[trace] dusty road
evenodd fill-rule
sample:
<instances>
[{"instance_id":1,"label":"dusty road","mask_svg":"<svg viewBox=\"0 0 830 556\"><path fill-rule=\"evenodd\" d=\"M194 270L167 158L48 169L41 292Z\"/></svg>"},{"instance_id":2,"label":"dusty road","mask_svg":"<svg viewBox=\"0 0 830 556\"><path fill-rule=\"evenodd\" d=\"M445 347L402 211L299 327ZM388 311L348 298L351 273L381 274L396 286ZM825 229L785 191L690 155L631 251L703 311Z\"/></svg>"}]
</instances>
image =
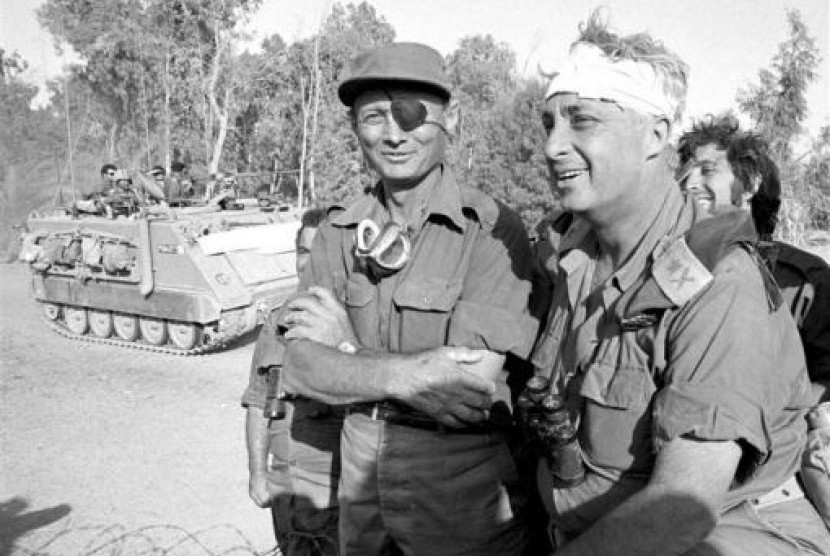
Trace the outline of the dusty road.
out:
<instances>
[{"instance_id":1,"label":"dusty road","mask_svg":"<svg viewBox=\"0 0 830 556\"><path fill-rule=\"evenodd\" d=\"M23 264L0 264L0 505L0 554L101 555L167 554L178 555L251 554L273 548L269 514L255 507L247 495L247 472L243 430L244 413L239 404L253 347L252 338L228 351L200 357L185 358L69 341L46 328L29 293L28 270Z\"/></svg>"},{"instance_id":2,"label":"dusty road","mask_svg":"<svg viewBox=\"0 0 830 556\"><path fill-rule=\"evenodd\" d=\"M273 547L269 516L248 500L243 428L244 414L239 404L253 347L251 340L227 351L202 357L182 358L70 341L51 332L42 324L36 304L29 297L28 271L22 264L0 264L0 493L0 555L107 555L130 556L141 554L198 555L242 555L265 551ZM830 260L830 245L812 250Z\"/></svg>"}]
</instances>

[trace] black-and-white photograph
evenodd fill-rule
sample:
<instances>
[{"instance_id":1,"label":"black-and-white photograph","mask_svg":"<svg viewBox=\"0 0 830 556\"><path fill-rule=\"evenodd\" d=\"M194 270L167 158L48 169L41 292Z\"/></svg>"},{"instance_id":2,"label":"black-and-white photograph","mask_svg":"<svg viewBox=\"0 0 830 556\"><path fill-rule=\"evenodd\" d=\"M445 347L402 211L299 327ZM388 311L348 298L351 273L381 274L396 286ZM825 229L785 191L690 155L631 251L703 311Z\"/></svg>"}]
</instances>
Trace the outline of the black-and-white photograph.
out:
<instances>
[{"instance_id":1,"label":"black-and-white photograph","mask_svg":"<svg viewBox=\"0 0 830 556\"><path fill-rule=\"evenodd\" d=\"M830 3L826 0L419 0L0 0L0 556L830 556Z\"/></svg>"}]
</instances>

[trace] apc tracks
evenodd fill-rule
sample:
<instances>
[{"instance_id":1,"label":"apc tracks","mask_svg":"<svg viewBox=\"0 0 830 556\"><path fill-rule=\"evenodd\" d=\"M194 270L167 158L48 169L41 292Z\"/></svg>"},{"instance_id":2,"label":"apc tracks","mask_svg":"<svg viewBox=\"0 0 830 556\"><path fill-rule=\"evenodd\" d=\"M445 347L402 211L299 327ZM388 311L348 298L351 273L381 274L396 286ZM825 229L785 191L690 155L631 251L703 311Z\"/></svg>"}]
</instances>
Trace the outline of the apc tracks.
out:
<instances>
[{"instance_id":1,"label":"apc tracks","mask_svg":"<svg viewBox=\"0 0 830 556\"><path fill-rule=\"evenodd\" d=\"M51 330L69 339L96 344L110 345L164 354L184 356L202 355L220 350L227 344L216 336L208 334L203 326L195 323L184 323L140 316L39 301L42 319Z\"/></svg>"}]
</instances>

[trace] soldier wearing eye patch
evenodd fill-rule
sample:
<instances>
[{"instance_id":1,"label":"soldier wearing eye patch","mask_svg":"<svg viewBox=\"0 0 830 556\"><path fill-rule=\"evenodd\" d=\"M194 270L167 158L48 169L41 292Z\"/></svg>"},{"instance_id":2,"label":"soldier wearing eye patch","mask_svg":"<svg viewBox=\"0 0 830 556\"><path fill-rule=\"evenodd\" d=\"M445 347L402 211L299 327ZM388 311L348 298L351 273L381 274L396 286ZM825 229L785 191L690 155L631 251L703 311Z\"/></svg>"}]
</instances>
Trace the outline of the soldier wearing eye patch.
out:
<instances>
[{"instance_id":1,"label":"soldier wearing eye patch","mask_svg":"<svg viewBox=\"0 0 830 556\"><path fill-rule=\"evenodd\" d=\"M339 98L349 110L352 127L364 157L379 178L376 186L345 208L333 209L321 227L300 282L309 294L291 301L283 312L286 340L284 379L288 392L347 407L341 445L340 520L340 554L520 555L526 544L526 499L507 444L510 417L504 363L507 353L526 357L538 326L527 312L532 258L523 225L515 214L480 191L457 184L444 156L459 117L441 55L421 44L394 43L361 53L353 60L348 77L338 87Z\"/></svg>"}]
</instances>

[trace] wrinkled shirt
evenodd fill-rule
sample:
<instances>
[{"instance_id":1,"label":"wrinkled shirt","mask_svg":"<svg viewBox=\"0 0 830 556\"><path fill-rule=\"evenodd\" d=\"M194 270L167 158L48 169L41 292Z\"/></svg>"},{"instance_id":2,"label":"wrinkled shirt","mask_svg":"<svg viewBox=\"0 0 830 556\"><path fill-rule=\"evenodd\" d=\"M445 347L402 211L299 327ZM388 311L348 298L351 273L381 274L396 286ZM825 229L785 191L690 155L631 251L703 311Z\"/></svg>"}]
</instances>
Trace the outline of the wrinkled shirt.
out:
<instances>
[{"instance_id":1,"label":"wrinkled shirt","mask_svg":"<svg viewBox=\"0 0 830 556\"><path fill-rule=\"evenodd\" d=\"M365 262L354 256L355 233L359 223L367 217L382 227L388 219L380 185L358 199L347 209L330 217L319 229L302 283L330 288L345 306L360 344L371 349L402 353L419 351L447 345L527 356L532 345L538 324L528 313L532 259L525 229L516 214L479 191L458 186L451 174L444 169L423 210L421 219L410 231L412 246L411 259L401 271L378 279L372 275Z\"/></svg>"},{"instance_id":2,"label":"wrinkled shirt","mask_svg":"<svg viewBox=\"0 0 830 556\"><path fill-rule=\"evenodd\" d=\"M785 305L772 310L756 258L744 249L735 249L724 256L711 272L711 281L685 302L666 310L656 326L624 330L615 307L625 292L651 278L652 263L693 225L693 208L672 185L659 214L630 258L608 279L598 285L592 284L600 248L596 236L584 221L577 218L564 235L560 247L547 264L554 287L547 325L535 348L532 360L539 373L551 372L566 393L569 406L580 414L579 440L587 470L586 482L572 488L553 489L553 522L567 533L579 533L647 484L660 448L675 437L738 442L744 451L735 484L726 497L724 511L746 500L764 494L790 478L797 468L807 432L804 417L809 404L810 388L797 330ZM679 262L672 279L682 282L693 276Z\"/></svg>"}]
</instances>

